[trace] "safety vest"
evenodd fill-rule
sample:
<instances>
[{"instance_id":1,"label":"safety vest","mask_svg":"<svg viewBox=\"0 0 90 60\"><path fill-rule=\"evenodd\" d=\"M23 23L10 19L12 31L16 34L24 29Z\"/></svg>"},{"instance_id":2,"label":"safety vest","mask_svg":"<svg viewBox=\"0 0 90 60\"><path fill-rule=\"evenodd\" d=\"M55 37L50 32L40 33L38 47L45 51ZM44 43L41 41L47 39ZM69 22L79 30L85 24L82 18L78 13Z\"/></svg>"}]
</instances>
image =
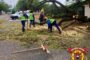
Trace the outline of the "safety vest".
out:
<instances>
[{"instance_id":1,"label":"safety vest","mask_svg":"<svg viewBox=\"0 0 90 60\"><path fill-rule=\"evenodd\" d=\"M30 20L34 20L33 13L30 13L29 18Z\"/></svg>"},{"instance_id":2,"label":"safety vest","mask_svg":"<svg viewBox=\"0 0 90 60\"><path fill-rule=\"evenodd\" d=\"M50 23L52 24L55 20L56 19L50 19Z\"/></svg>"},{"instance_id":3,"label":"safety vest","mask_svg":"<svg viewBox=\"0 0 90 60\"><path fill-rule=\"evenodd\" d=\"M20 18L20 20L26 20L25 16L22 15Z\"/></svg>"}]
</instances>

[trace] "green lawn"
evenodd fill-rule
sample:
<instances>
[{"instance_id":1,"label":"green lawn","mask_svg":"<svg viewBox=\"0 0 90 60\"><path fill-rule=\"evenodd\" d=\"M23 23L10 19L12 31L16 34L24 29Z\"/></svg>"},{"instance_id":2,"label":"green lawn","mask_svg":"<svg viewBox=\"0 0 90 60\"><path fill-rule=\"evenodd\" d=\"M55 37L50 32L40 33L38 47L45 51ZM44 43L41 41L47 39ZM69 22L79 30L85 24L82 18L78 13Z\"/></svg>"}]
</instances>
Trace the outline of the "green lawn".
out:
<instances>
[{"instance_id":1,"label":"green lawn","mask_svg":"<svg viewBox=\"0 0 90 60\"><path fill-rule=\"evenodd\" d=\"M2 20L4 21L0 21L1 22L0 27L0 41L5 40L17 40L21 42L22 43L20 43L22 47L28 48L33 47L37 47L41 45L41 44L48 45L49 49L65 49L65 50L71 47L73 48L76 47L83 47L88 48L90 47L90 43L89 42L90 38L89 35L78 32L71 29L65 29L62 34L58 34L58 32L55 28L53 32L54 33L49 33L47 29L47 25L42 26L36 25L35 29L34 26L32 29L26 30L27 31L23 33L21 30L21 23L19 22L10 22L6 21ZM87 58L88 56L88 60L90 58L90 54L88 52ZM65 22L64 24L68 23L69 22Z\"/></svg>"},{"instance_id":2,"label":"green lawn","mask_svg":"<svg viewBox=\"0 0 90 60\"><path fill-rule=\"evenodd\" d=\"M0 40L17 40L22 42L23 44L22 45L26 47L36 46L40 46L40 44L48 45L50 49L66 49L70 47L89 47L90 45L88 42L90 38L90 37L87 37L87 35L80 33L76 31L71 30L69 29L68 31L68 29L64 31L63 32L62 34L58 34L58 31L54 29L54 32L53 33L49 33L47 29L47 28L46 24L45 26L42 26L36 25L35 29L33 26L33 28L29 30L25 30L27 31L23 33L22 31L21 33L21 26L20 22L8 22L10 23L6 22L4 23L6 24L0 24L1 27L0 28L1 32L0 30Z\"/></svg>"}]
</instances>

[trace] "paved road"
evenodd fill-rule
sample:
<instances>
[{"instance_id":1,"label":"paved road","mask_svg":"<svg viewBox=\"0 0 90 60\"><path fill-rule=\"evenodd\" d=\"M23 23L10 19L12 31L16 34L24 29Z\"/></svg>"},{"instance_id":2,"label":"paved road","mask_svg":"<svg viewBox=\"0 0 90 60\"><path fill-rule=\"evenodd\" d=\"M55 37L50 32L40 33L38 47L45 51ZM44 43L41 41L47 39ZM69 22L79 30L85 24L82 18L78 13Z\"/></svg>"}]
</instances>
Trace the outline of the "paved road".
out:
<instances>
[{"instance_id":1,"label":"paved road","mask_svg":"<svg viewBox=\"0 0 90 60\"><path fill-rule=\"evenodd\" d=\"M10 41L6 40L4 41L0 41L0 60L6 60L7 56L10 56L12 54L10 53L16 50L20 50L25 48L21 48L20 44L18 43L20 42L14 41Z\"/></svg>"},{"instance_id":2,"label":"paved road","mask_svg":"<svg viewBox=\"0 0 90 60\"><path fill-rule=\"evenodd\" d=\"M0 20L10 20L10 16L6 14L4 15L0 15Z\"/></svg>"},{"instance_id":3,"label":"paved road","mask_svg":"<svg viewBox=\"0 0 90 60\"><path fill-rule=\"evenodd\" d=\"M46 53L41 50L37 50L35 51L31 51L20 53L13 55L12 59L13 58L16 60L70 60L68 53L65 51L60 51L52 52L49 54Z\"/></svg>"},{"instance_id":4,"label":"paved road","mask_svg":"<svg viewBox=\"0 0 90 60\"><path fill-rule=\"evenodd\" d=\"M21 42L15 41L11 41L5 40L7 41L0 41L0 60L63 60L63 59L65 60L69 60L69 54L65 51L61 50L63 51L52 51L50 52L52 53L48 54L41 50L40 49L38 50L29 51L20 53L12 54L12 52L23 50L26 48L22 48L19 43Z\"/></svg>"},{"instance_id":5,"label":"paved road","mask_svg":"<svg viewBox=\"0 0 90 60\"><path fill-rule=\"evenodd\" d=\"M57 50L59 51L52 50L50 54L45 53L45 52L40 49L38 50L28 51L20 53L12 54L12 52L23 50L26 49L20 46L20 42L16 41L9 41L5 40L7 41L0 41L0 60L70 60L70 55L67 51L63 50ZM90 56L89 54L88 56ZM90 52L89 51L89 53L90 53Z\"/></svg>"}]
</instances>

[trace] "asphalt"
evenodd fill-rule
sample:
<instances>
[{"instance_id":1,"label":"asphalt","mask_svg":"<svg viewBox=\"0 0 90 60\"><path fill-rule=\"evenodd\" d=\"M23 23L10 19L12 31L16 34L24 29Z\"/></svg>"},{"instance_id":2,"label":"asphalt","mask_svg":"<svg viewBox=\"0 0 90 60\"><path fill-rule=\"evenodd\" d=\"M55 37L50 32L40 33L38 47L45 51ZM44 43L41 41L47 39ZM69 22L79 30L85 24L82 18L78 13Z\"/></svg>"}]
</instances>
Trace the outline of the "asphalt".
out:
<instances>
[{"instance_id":1,"label":"asphalt","mask_svg":"<svg viewBox=\"0 0 90 60\"><path fill-rule=\"evenodd\" d=\"M20 46L20 42L16 41L10 41L6 40L4 41L0 41L0 60L69 60L70 58L69 53L67 51L63 50L53 51L55 50L50 51L50 54L48 54L44 51L40 49L36 50L29 51L18 53L12 54L13 52L18 51L20 51L26 49Z\"/></svg>"}]
</instances>

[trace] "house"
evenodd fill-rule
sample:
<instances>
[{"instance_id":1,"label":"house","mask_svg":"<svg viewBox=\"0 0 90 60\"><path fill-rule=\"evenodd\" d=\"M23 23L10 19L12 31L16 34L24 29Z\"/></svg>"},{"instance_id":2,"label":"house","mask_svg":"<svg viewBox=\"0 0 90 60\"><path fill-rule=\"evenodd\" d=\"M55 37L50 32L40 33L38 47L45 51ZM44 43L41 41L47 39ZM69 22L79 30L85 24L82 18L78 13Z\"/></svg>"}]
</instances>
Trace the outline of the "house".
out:
<instances>
[{"instance_id":1,"label":"house","mask_svg":"<svg viewBox=\"0 0 90 60\"><path fill-rule=\"evenodd\" d=\"M86 16L88 17L86 18L90 18L90 8L89 4L86 4L84 5L85 9L85 13L84 11L85 15Z\"/></svg>"}]
</instances>

